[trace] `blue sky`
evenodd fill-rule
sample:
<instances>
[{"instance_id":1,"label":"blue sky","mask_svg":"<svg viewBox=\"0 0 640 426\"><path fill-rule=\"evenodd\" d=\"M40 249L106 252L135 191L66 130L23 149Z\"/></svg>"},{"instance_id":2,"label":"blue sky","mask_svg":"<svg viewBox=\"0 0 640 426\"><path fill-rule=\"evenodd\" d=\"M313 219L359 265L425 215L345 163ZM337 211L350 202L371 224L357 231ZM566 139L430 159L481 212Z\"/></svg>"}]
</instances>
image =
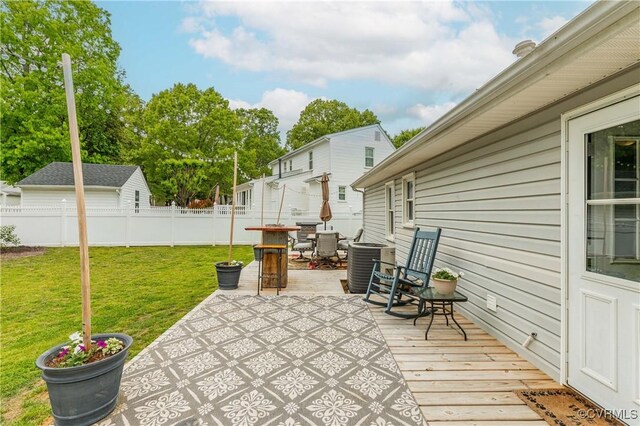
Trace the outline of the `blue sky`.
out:
<instances>
[{"instance_id":1,"label":"blue sky","mask_svg":"<svg viewBox=\"0 0 640 426\"><path fill-rule=\"evenodd\" d=\"M402 130L429 124L516 59L510 52L517 42L529 38L538 43L589 6L591 1L405 2L360 1L348 2L150 1L97 1L98 5L111 13L113 35L122 47L120 66L126 71L126 80L144 100L178 82L196 84L199 88L213 87L230 101L232 107L267 107L278 116L283 134L295 123L303 107L315 98L337 99L359 109L367 108L375 112L388 132L393 135Z\"/></svg>"}]
</instances>

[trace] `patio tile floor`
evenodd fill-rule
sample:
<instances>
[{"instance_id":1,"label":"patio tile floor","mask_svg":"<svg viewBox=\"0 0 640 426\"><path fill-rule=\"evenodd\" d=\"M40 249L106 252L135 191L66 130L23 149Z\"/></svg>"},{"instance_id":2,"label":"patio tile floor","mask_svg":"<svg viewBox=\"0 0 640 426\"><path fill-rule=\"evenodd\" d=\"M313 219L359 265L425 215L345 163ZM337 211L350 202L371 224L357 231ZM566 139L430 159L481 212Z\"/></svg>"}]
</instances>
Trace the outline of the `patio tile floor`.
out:
<instances>
[{"instance_id":1,"label":"patio tile floor","mask_svg":"<svg viewBox=\"0 0 640 426\"><path fill-rule=\"evenodd\" d=\"M558 383L526 361L461 314L456 314L458 320L466 330L470 340L465 342L457 330L445 325L444 319L436 317L427 341L424 340L424 329L429 318L422 318L414 328L412 321L386 315L381 307L367 305L425 418L430 425L443 426L475 425L480 426L543 426L547 423L524 404L512 391L520 389L553 388L562 387ZM281 291L281 295L294 296L345 296L339 279L346 279L346 271L300 271L290 270L288 288ZM253 262L244 268L238 290L228 291L219 290L207 300L218 295L230 294L239 295L255 295L257 288L257 264ZM267 295L275 294L275 289L264 289L260 294Z\"/></svg>"}]
</instances>

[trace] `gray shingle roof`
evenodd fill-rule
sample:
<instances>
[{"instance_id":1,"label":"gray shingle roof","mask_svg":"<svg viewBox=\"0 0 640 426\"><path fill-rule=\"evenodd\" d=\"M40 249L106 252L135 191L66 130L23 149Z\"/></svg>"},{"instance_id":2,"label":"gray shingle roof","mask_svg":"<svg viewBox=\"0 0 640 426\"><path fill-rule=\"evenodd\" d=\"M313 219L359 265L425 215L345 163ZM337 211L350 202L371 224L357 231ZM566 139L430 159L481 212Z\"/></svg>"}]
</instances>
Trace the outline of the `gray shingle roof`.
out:
<instances>
[{"instance_id":1,"label":"gray shingle roof","mask_svg":"<svg viewBox=\"0 0 640 426\"><path fill-rule=\"evenodd\" d=\"M83 180L85 186L122 187L139 166L100 164L91 164L83 163ZM49 185L74 186L74 180L72 163L57 162L53 162L17 183L16 186L37 185Z\"/></svg>"}]
</instances>

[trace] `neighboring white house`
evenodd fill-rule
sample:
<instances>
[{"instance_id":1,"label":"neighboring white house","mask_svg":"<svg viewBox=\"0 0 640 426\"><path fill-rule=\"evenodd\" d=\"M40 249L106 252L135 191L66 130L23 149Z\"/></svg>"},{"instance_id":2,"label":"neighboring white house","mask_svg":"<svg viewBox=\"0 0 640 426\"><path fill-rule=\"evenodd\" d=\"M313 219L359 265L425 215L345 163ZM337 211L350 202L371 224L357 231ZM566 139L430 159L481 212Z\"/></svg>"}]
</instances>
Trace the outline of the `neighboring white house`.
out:
<instances>
[{"instance_id":1,"label":"neighboring white house","mask_svg":"<svg viewBox=\"0 0 640 426\"><path fill-rule=\"evenodd\" d=\"M82 163L86 206L90 208L122 208L130 206L134 208L146 208L150 206L150 191L145 178L139 166ZM75 195L72 163L53 162L17 183L16 186L22 190L21 207L27 207L59 205L65 199L68 206L75 206Z\"/></svg>"},{"instance_id":2,"label":"neighboring white house","mask_svg":"<svg viewBox=\"0 0 640 426\"><path fill-rule=\"evenodd\" d=\"M21 201L21 190L13 186L9 185L4 181L0 181L0 206L4 207L11 206L19 206Z\"/></svg>"},{"instance_id":3,"label":"neighboring white house","mask_svg":"<svg viewBox=\"0 0 640 426\"><path fill-rule=\"evenodd\" d=\"M628 424L638 424L634 415L640 408L640 2L597 2L479 89L354 183L352 187L364 190L364 241L395 244L398 263L404 262L415 227L443 229L435 265L465 272L457 288L470 300L456 305L466 316L539 368L608 409L626 411ZM537 333L532 344L522 347L531 333Z\"/></svg>"},{"instance_id":4,"label":"neighboring white house","mask_svg":"<svg viewBox=\"0 0 640 426\"><path fill-rule=\"evenodd\" d=\"M396 150L379 124L375 124L323 136L269 163L272 170L272 176L247 182L238 186L237 205L260 210L262 202L262 188L265 187L264 202L264 210L275 211L279 209L283 190L284 194L283 211L303 214L319 212L322 201L320 179L325 172L329 175L330 202L333 213L357 213L362 211L362 194L352 189L350 184Z\"/></svg>"}]
</instances>

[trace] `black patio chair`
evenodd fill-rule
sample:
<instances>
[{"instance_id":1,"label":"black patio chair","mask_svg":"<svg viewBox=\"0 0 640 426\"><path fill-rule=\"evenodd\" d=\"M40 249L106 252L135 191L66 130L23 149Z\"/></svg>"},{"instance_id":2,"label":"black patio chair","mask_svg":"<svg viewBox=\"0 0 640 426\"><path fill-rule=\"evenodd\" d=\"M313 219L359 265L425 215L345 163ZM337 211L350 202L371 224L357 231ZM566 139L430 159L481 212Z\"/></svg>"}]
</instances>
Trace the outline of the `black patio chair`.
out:
<instances>
[{"instance_id":1,"label":"black patio chair","mask_svg":"<svg viewBox=\"0 0 640 426\"><path fill-rule=\"evenodd\" d=\"M364 298L366 302L381 306L386 306L385 313L402 318L416 318L420 312L417 308L415 314L393 311L394 307L403 306L415 301L420 302L419 297L414 296L411 290L415 288L424 288L428 287L431 273L441 232L439 227L434 232L424 231L416 228L405 266L395 265L378 260L374 260L374 265L366 294ZM389 265L393 267L393 274L382 273L382 265ZM373 294L387 300L383 301L369 299Z\"/></svg>"}]
</instances>

